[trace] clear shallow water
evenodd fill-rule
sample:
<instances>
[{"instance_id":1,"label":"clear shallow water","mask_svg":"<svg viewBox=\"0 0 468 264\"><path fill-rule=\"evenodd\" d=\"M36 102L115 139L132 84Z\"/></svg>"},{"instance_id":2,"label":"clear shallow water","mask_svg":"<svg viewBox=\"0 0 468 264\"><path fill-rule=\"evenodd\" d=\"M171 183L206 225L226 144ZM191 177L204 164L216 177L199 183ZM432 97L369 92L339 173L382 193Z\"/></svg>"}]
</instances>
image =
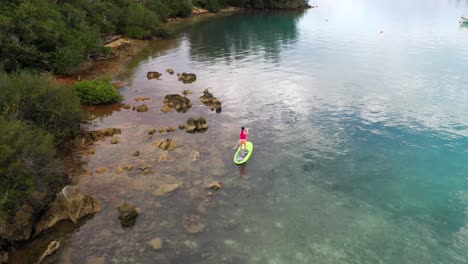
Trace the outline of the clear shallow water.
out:
<instances>
[{"instance_id":1,"label":"clear shallow water","mask_svg":"<svg viewBox=\"0 0 468 264\"><path fill-rule=\"evenodd\" d=\"M95 121L96 127L120 127L123 131L120 144L98 143L95 154L86 158L85 169L132 164L150 164L154 175L144 175L134 172L125 175L107 174L80 178L78 184L82 190L99 198L103 204L103 212L89 220L76 231L62 235L65 244L52 261L86 263L96 257L102 257L109 263L468 263L468 116L468 28L458 26L459 17L468 13L468 3L461 1L361 1L335 0L318 2L319 7L303 13L291 12L247 13L218 17L188 27L173 39L157 41L132 62L127 73L120 77L130 83L122 91L129 104L135 96L151 96L149 113L138 113L122 109ZM206 116L210 127L205 134L189 134L181 131L157 136L149 141L144 137L150 127L178 126L189 117ZM232 163L233 147L241 125L249 126L255 150L247 165L239 167ZM159 111L165 94L181 92L190 88L193 108L185 114L173 112L164 114ZM122 229L118 222L116 208L125 199L142 208L142 213L133 229ZM177 72L195 72L198 77L196 83L184 85L165 73L160 81L146 79L146 72L152 70L164 71L169 66ZM188 235L181 226L183 215L198 214L207 227L204 233ZM197 100L206 87L223 102L223 111L219 114L211 112ZM178 150L168 153L169 162L159 162L162 151L154 149L150 143L160 138L173 138L178 144ZM152 196L157 181L175 181L182 183L182 188L163 198ZM220 180L224 188L208 199L205 184L214 180ZM162 251L154 252L144 243L155 237L163 238L164 244ZM191 162L191 152L200 151L200 161ZM129 155L137 149L143 152L138 158Z\"/></svg>"}]
</instances>

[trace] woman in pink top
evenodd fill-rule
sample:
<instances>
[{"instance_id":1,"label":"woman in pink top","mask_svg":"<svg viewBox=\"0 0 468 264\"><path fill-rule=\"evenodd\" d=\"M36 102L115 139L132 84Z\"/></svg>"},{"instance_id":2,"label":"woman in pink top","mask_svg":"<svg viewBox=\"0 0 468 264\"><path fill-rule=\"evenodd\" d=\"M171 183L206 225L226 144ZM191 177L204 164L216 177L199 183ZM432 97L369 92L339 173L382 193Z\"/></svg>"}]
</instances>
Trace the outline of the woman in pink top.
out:
<instances>
[{"instance_id":1,"label":"woman in pink top","mask_svg":"<svg viewBox=\"0 0 468 264\"><path fill-rule=\"evenodd\" d=\"M241 127L240 137L240 141L239 142L241 145L241 149L245 149L243 150L248 151L246 144L247 143L247 139L248 129L246 131L244 127Z\"/></svg>"}]
</instances>

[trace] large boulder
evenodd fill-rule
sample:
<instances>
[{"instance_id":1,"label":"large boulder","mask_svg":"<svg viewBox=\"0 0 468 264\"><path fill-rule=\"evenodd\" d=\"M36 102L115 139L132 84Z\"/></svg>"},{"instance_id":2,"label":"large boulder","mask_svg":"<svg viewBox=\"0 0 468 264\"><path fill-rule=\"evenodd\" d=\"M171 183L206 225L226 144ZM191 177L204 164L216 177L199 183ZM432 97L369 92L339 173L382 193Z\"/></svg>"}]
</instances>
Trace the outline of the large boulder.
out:
<instances>
[{"instance_id":1,"label":"large boulder","mask_svg":"<svg viewBox=\"0 0 468 264\"><path fill-rule=\"evenodd\" d=\"M179 77L178 80L183 82L184 83L191 83L197 80L195 79L197 78L195 74L193 73L184 73L186 72L182 73Z\"/></svg>"},{"instance_id":2,"label":"large boulder","mask_svg":"<svg viewBox=\"0 0 468 264\"><path fill-rule=\"evenodd\" d=\"M212 111L216 111L216 113L220 113L222 111L221 106L221 102L215 97L210 93L208 89L203 90L203 94L200 98L201 103L209 107Z\"/></svg>"},{"instance_id":3,"label":"large boulder","mask_svg":"<svg viewBox=\"0 0 468 264\"><path fill-rule=\"evenodd\" d=\"M65 186L61 192L57 196L55 200L51 205L49 209L35 226L35 230L34 234L36 235L62 221L69 220L75 223L80 219L86 216L95 214L101 211L101 205L98 200L95 199L88 195L81 193L77 186Z\"/></svg>"},{"instance_id":4,"label":"large boulder","mask_svg":"<svg viewBox=\"0 0 468 264\"><path fill-rule=\"evenodd\" d=\"M173 109L174 109L178 112L186 113L192 106L191 100L187 98L178 94L169 94L171 95L166 95L164 99L164 104L162 108L161 107L161 111L165 113L169 112Z\"/></svg>"},{"instance_id":5,"label":"large boulder","mask_svg":"<svg viewBox=\"0 0 468 264\"><path fill-rule=\"evenodd\" d=\"M203 132L207 130L208 128L208 124L205 118L201 117L197 119L193 118L189 118L187 121L186 125L184 126L187 132L191 133L198 132Z\"/></svg>"},{"instance_id":6,"label":"large boulder","mask_svg":"<svg viewBox=\"0 0 468 264\"><path fill-rule=\"evenodd\" d=\"M134 225L139 214L140 213L140 209L132 205L127 202L124 202L123 204L118 207L119 218L120 222L123 227L130 227Z\"/></svg>"},{"instance_id":7,"label":"large boulder","mask_svg":"<svg viewBox=\"0 0 468 264\"><path fill-rule=\"evenodd\" d=\"M155 72L148 72L147 74L147 78L148 80L153 79L158 79L162 74L158 72L154 71Z\"/></svg>"}]
</instances>

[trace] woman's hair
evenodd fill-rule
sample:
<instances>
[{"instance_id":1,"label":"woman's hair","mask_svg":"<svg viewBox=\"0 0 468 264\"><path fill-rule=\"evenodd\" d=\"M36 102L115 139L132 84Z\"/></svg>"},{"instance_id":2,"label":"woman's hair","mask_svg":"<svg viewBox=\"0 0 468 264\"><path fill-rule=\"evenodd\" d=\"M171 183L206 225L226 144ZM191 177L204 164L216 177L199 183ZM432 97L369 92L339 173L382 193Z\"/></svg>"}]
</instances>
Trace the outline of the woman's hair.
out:
<instances>
[{"instance_id":1,"label":"woman's hair","mask_svg":"<svg viewBox=\"0 0 468 264\"><path fill-rule=\"evenodd\" d=\"M241 130L244 130L244 127L241 127Z\"/></svg>"}]
</instances>

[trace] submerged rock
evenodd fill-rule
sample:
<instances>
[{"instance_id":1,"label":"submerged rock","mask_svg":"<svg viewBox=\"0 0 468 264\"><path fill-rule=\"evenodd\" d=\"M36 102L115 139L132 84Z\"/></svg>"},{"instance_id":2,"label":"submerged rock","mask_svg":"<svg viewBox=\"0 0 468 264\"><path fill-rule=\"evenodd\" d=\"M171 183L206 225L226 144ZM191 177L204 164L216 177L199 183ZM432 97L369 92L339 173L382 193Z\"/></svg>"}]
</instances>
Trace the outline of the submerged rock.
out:
<instances>
[{"instance_id":1,"label":"submerged rock","mask_svg":"<svg viewBox=\"0 0 468 264\"><path fill-rule=\"evenodd\" d=\"M222 111L221 106L221 102L215 97L210 93L208 89L203 90L203 94L200 98L201 103L209 107L212 111L216 111L216 113L220 113Z\"/></svg>"},{"instance_id":2,"label":"submerged rock","mask_svg":"<svg viewBox=\"0 0 468 264\"><path fill-rule=\"evenodd\" d=\"M174 132L176 129L173 127L168 127L166 130L166 132Z\"/></svg>"},{"instance_id":3,"label":"submerged rock","mask_svg":"<svg viewBox=\"0 0 468 264\"><path fill-rule=\"evenodd\" d=\"M191 83L197 80L195 79L197 78L195 74L193 73L184 73L186 72L182 73L179 77L178 80L183 82L184 83Z\"/></svg>"},{"instance_id":4,"label":"submerged rock","mask_svg":"<svg viewBox=\"0 0 468 264\"><path fill-rule=\"evenodd\" d=\"M160 250L162 247L163 243L161 238L157 237L158 238L155 238L149 241L147 241L147 244L153 248L155 250Z\"/></svg>"},{"instance_id":5,"label":"submerged rock","mask_svg":"<svg viewBox=\"0 0 468 264\"><path fill-rule=\"evenodd\" d=\"M189 90L185 90L181 93L185 96L189 95L187 94L191 94L193 93Z\"/></svg>"},{"instance_id":6,"label":"submerged rock","mask_svg":"<svg viewBox=\"0 0 468 264\"><path fill-rule=\"evenodd\" d=\"M192 160L193 162L197 161L200 157L200 153L198 151L194 151L192 155Z\"/></svg>"},{"instance_id":7,"label":"submerged rock","mask_svg":"<svg viewBox=\"0 0 468 264\"><path fill-rule=\"evenodd\" d=\"M146 96L142 97L135 97L134 100L138 102L143 101L151 100L151 97L147 97Z\"/></svg>"},{"instance_id":8,"label":"submerged rock","mask_svg":"<svg viewBox=\"0 0 468 264\"><path fill-rule=\"evenodd\" d=\"M187 232L192 234L199 233L203 232L205 228L205 224L201 223L199 219L200 217L196 215L190 215L188 216L184 216L182 220L182 224L184 228Z\"/></svg>"},{"instance_id":9,"label":"submerged rock","mask_svg":"<svg viewBox=\"0 0 468 264\"><path fill-rule=\"evenodd\" d=\"M131 108L130 104L126 104L122 107L125 109L130 109Z\"/></svg>"},{"instance_id":10,"label":"submerged rock","mask_svg":"<svg viewBox=\"0 0 468 264\"><path fill-rule=\"evenodd\" d=\"M159 186L157 190L153 192L153 195L158 196L163 196L178 189L180 186L181 185L176 183L174 184L163 184Z\"/></svg>"},{"instance_id":11,"label":"submerged rock","mask_svg":"<svg viewBox=\"0 0 468 264\"><path fill-rule=\"evenodd\" d=\"M137 151L132 154L134 156L139 156L140 155L140 151Z\"/></svg>"},{"instance_id":12,"label":"submerged rock","mask_svg":"<svg viewBox=\"0 0 468 264\"><path fill-rule=\"evenodd\" d=\"M186 131L190 133L199 132L203 132L207 130L208 129L208 125L206 119L202 117L201 117L197 119L191 118L188 119L186 124L185 127Z\"/></svg>"},{"instance_id":13,"label":"submerged rock","mask_svg":"<svg viewBox=\"0 0 468 264\"><path fill-rule=\"evenodd\" d=\"M123 172L123 168L120 166L118 166L115 172L117 174L121 174Z\"/></svg>"},{"instance_id":14,"label":"submerged rock","mask_svg":"<svg viewBox=\"0 0 468 264\"><path fill-rule=\"evenodd\" d=\"M35 235L36 235L60 222L60 221L69 220L76 224L78 220L86 216L95 214L101 211L101 205L98 200L95 199L88 195L82 194L76 186L66 186L57 196L56 200L51 205L49 210L44 214L40 220L35 226Z\"/></svg>"},{"instance_id":15,"label":"submerged rock","mask_svg":"<svg viewBox=\"0 0 468 264\"><path fill-rule=\"evenodd\" d=\"M109 168L107 167L101 167L96 169L96 173L101 174L109 172Z\"/></svg>"},{"instance_id":16,"label":"submerged rock","mask_svg":"<svg viewBox=\"0 0 468 264\"><path fill-rule=\"evenodd\" d=\"M174 70L172 68L168 68L167 70L166 68L166 72L172 75L174 74Z\"/></svg>"},{"instance_id":17,"label":"submerged rock","mask_svg":"<svg viewBox=\"0 0 468 264\"><path fill-rule=\"evenodd\" d=\"M48 246L45 252L44 252L36 263L38 264L42 263L45 258L53 254L59 249L60 245L60 241L52 241Z\"/></svg>"},{"instance_id":18,"label":"submerged rock","mask_svg":"<svg viewBox=\"0 0 468 264\"><path fill-rule=\"evenodd\" d=\"M164 104L162 108L161 107L161 111L165 113L169 112L173 109L174 109L178 112L186 113L192 106L191 100L187 98L178 94L169 94L171 95L166 95L164 99Z\"/></svg>"},{"instance_id":19,"label":"submerged rock","mask_svg":"<svg viewBox=\"0 0 468 264\"><path fill-rule=\"evenodd\" d=\"M154 146L164 150L175 150L176 148L176 144L173 140L169 139L165 139L167 140L159 140L152 145Z\"/></svg>"},{"instance_id":20,"label":"submerged rock","mask_svg":"<svg viewBox=\"0 0 468 264\"><path fill-rule=\"evenodd\" d=\"M147 75L148 80L152 79L156 79L160 77L162 74L156 71L152 72L148 72Z\"/></svg>"},{"instance_id":21,"label":"submerged rock","mask_svg":"<svg viewBox=\"0 0 468 264\"><path fill-rule=\"evenodd\" d=\"M148 135L151 135L156 133L156 129L155 128L151 128L148 133Z\"/></svg>"},{"instance_id":22,"label":"submerged rock","mask_svg":"<svg viewBox=\"0 0 468 264\"><path fill-rule=\"evenodd\" d=\"M110 143L113 144L118 144L119 142L120 141L116 138L112 138L114 139L111 139Z\"/></svg>"},{"instance_id":23,"label":"submerged rock","mask_svg":"<svg viewBox=\"0 0 468 264\"><path fill-rule=\"evenodd\" d=\"M126 165L125 168L125 170L129 171L133 170L134 166L132 165Z\"/></svg>"},{"instance_id":24,"label":"submerged rock","mask_svg":"<svg viewBox=\"0 0 468 264\"><path fill-rule=\"evenodd\" d=\"M165 131L165 129L163 128L159 128L158 131L160 133L164 133Z\"/></svg>"},{"instance_id":25,"label":"submerged rock","mask_svg":"<svg viewBox=\"0 0 468 264\"><path fill-rule=\"evenodd\" d=\"M218 181L214 181L216 182L213 182L209 184L209 188L210 188L215 191L221 189L221 185Z\"/></svg>"},{"instance_id":26,"label":"submerged rock","mask_svg":"<svg viewBox=\"0 0 468 264\"><path fill-rule=\"evenodd\" d=\"M119 218L120 222L123 227L130 227L134 225L138 216L140 212L140 210L127 202L124 202L123 204L118 207Z\"/></svg>"}]
</instances>

